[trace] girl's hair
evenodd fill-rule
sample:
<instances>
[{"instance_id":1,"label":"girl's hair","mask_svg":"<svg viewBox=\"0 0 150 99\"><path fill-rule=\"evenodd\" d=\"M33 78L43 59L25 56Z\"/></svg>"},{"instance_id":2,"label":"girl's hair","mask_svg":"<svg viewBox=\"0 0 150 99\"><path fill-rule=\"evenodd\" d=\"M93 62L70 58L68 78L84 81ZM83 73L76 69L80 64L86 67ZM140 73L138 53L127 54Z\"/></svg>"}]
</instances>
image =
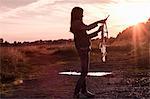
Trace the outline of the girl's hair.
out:
<instances>
[{"instance_id":1,"label":"girl's hair","mask_svg":"<svg viewBox=\"0 0 150 99\"><path fill-rule=\"evenodd\" d=\"M83 14L83 9L79 7L74 7L71 12L71 23L70 21L71 24L70 31L73 32L72 29L72 23L76 20L81 20L81 14Z\"/></svg>"}]
</instances>

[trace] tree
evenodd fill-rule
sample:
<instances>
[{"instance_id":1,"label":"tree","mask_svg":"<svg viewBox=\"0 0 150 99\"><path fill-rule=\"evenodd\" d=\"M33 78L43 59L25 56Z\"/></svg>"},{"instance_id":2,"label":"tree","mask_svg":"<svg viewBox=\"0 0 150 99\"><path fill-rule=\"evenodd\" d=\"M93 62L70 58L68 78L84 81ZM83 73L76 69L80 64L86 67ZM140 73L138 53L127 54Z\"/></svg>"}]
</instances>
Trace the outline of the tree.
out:
<instances>
[{"instance_id":1,"label":"tree","mask_svg":"<svg viewBox=\"0 0 150 99\"><path fill-rule=\"evenodd\" d=\"M148 22L150 22L150 18L149 17Z\"/></svg>"},{"instance_id":2,"label":"tree","mask_svg":"<svg viewBox=\"0 0 150 99\"><path fill-rule=\"evenodd\" d=\"M3 41L3 38L0 38L0 43L3 43L4 39Z\"/></svg>"}]
</instances>

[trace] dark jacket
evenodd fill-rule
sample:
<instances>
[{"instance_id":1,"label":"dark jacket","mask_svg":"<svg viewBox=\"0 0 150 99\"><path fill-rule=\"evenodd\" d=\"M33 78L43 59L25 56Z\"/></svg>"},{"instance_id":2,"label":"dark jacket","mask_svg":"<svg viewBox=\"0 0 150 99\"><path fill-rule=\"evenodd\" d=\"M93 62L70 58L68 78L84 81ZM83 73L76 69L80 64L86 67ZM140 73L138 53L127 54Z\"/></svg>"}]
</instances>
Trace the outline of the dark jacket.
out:
<instances>
[{"instance_id":1,"label":"dark jacket","mask_svg":"<svg viewBox=\"0 0 150 99\"><path fill-rule=\"evenodd\" d=\"M97 33L87 34L86 30L90 30L96 27L97 25L98 24L94 23L90 25L85 25L82 21L78 20L77 20L73 22L72 25L72 31L74 35L74 39L76 48L79 49L86 48L84 49L90 48L91 42L91 38L92 38L98 35Z\"/></svg>"}]
</instances>

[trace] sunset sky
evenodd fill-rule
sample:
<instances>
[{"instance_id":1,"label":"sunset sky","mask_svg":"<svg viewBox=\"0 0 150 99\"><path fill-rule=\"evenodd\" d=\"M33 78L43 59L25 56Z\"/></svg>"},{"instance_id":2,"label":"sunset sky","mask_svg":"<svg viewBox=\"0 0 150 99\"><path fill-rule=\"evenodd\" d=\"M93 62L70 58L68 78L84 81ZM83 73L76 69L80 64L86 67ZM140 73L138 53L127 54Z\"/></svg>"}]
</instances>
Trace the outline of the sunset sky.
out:
<instances>
[{"instance_id":1,"label":"sunset sky","mask_svg":"<svg viewBox=\"0 0 150 99\"><path fill-rule=\"evenodd\" d=\"M83 19L85 24L89 24L93 22L98 20L103 19L108 15L110 15L109 19L108 20L108 24L109 36L117 37L116 36L117 34L127 27L138 23L139 22L146 22L150 16L150 0L0 0L0 38L2 38L10 42L17 41L32 41L41 39L44 40L64 39L73 38L73 34L69 32L70 22L70 14L73 7L78 6L83 8L84 10L84 15Z\"/></svg>"}]
</instances>

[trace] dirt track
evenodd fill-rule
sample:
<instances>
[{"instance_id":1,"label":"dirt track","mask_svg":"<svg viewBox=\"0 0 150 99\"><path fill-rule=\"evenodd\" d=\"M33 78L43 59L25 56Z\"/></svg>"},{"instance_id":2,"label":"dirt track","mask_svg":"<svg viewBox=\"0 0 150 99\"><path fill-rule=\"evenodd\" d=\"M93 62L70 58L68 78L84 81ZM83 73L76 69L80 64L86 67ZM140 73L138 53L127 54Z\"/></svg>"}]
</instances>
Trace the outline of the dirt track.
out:
<instances>
[{"instance_id":1,"label":"dirt track","mask_svg":"<svg viewBox=\"0 0 150 99\"><path fill-rule=\"evenodd\" d=\"M67 64L60 63L56 64L52 64L55 63L55 59L52 55L40 54L38 55L33 56L35 57L30 58L30 63L31 61L32 65L39 69L37 74L34 74L30 75L30 79L28 79L24 80L23 84L13 87L15 88L6 94L2 95L3 98L10 98L23 99L27 98L34 99L38 98L39 99L72 99L73 91L74 91L74 87L78 78L78 76L57 75L61 71L65 71L70 69L73 70L77 70L80 68L78 63L71 65L71 63ZM125 68L130 67L126 61L125 62L126 59L118 55L118 57L116 57L112 56L112 57L106 64L93 62L92 61L90 71L112 71L113 74L111 75L100 77L88 77L88 83L87 81L88 89L89 89L96 94L96 98L95 99L141 99L148 99L150 96L150 91L149 84L150 86L150 81L149 76L150 78L150 73L146 72L129 72L125 71L124 72ZM81 96L82 99L85 99L84 96ZM115 62L117 61L118 63Z\"/></svg>"}]
</instances>

